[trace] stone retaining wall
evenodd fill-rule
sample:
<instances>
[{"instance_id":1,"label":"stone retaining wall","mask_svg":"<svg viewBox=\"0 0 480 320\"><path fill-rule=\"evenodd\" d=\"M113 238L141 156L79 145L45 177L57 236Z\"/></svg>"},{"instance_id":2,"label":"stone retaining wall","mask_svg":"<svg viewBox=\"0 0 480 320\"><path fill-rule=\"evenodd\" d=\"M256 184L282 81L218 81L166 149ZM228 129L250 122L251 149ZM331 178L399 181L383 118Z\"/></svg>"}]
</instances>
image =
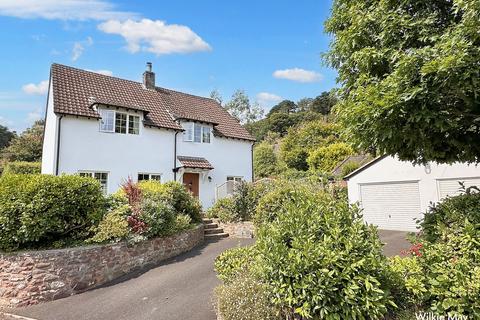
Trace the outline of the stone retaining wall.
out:
<instances>
[{"instance_id":1,"label":"stone retaining wall","mask_svg":"<svg viewBox=\"0 0 480 320\"><path fill-rule=\"evenodd\" d=\"M233 223L222 223L218 221L216 221L219 226L219 227L223 228L224 232L229 234L230 237L237 238L254 238L254 226L252 222L248 221Z\"/></svg>"},{"instance_id":2,"label":"stone retaining wall","mask_svg":"<svg viewBox=\"0 0 480 320\"><path fill-rule=\"evenodd\" d=\"M179 234L169 237L152 239L133 244L124 242L114 244L89 246L56 250L31 251L8 254L0 254L0 306L19 307L57 299L75 294L100 285L140 268L158 263L164 260L190 250L204 240L203 224Z\"/></svg>"}]
</instances>

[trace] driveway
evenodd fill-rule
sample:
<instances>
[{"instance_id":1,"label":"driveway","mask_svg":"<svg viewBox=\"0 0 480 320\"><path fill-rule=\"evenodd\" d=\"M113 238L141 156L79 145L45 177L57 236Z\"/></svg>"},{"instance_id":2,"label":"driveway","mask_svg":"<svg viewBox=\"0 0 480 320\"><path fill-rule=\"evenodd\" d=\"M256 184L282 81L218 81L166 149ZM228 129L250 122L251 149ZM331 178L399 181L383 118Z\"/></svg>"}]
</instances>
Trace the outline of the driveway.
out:
<instances>
[{"instance_id":1,"label":"driveway","mask_svg":"<svg viewBox=\"0 0 480 320\"><path fill-rule=\"evenodd\" d=\"M40 320L111 320L160 320L164 319L173 320L212 320L216 319L215 313L212 306L212 292L214 287L219 284L213 269L214 259L222 252L229 248L247 245L253 243L252 239L227 239L216 242L207 242L189 252L167 261L153 268L132 274L119 279L102 287L63 299L12 311L17 315Z\"/></svg>"},{"instance_id":2,"label":"driveway","mask_svg":"<svg viewBox=\"0 0 480 320\"><path fill-rule=\"evenodd\" d=\"M400 231L382 230L378 230L379 237L384 244L383 251L386 256L391 256L400 255L401 251L409 249L411 245L406 238L408 232Z\"/></svg>"}]
</instances>

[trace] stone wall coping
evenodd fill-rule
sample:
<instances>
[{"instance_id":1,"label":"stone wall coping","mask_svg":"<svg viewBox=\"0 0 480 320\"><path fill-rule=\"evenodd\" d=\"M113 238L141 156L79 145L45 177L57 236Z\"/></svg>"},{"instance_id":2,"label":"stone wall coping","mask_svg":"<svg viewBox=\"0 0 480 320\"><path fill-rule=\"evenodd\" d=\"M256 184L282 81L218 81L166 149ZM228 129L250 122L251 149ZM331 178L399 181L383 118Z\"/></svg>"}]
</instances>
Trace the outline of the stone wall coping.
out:
<instances>
[{"instance_id":1,"label":"stone wall coping","mask_svg":"<svg viewBox=\"0 0 480 320\"><path fill-rule=\"evenodd\" d=\"M6 252L0 251L0 258L3 257L22 256L29 257L37 255L53 254L59 254L67 252L78 251L91 250L101 248L120 246L123 245L132 246L140 244L146 241L150 241L158 238L162 238L166 239L175 237L185 232L195 230L204 227L200 222L193 227L176 234L171 235L163 237L152 238L148 239L138 242L130 242L126 240L122 240L114 243L94 244L87 244L79 246L54 249L27 250L23 250L11 252Z\"/></svg>"}]
</instances>

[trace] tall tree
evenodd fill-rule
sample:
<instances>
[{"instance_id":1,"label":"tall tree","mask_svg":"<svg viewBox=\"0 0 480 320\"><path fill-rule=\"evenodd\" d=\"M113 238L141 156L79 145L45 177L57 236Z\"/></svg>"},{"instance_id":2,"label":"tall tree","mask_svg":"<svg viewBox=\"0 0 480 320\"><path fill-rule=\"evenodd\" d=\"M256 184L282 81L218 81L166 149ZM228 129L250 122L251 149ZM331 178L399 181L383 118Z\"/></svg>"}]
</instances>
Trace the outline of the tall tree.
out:
<instances>
[{"instance_id":1,"label":"tall tree","mask_svg":"<svg viewBox=\"0 0 480 320\"><path fill-rule=\"evenodd\" d=\"M214 100L220 104L221 106L223 103L223 99L220 93L217 89L213 89L210 94L210 98Z\"/></svg>"},{"instance_id":2,"label":"tall tree","mask_svg":"<svg viewBox=\"0 0 480 320\"><path fill-rule=\"evenodd\" d=\"M325 56L330 65L338 70L338 77L342 86L339 113L340 120L347 126L349 135L353 142L362 149L377 148L381 153L396 154L402 159L423 162L432 160L444 163L459 161L479 162L480 158L480 85L480 6L478 0L406 0L402 1L334 0L331 17L326 21L326 30L333 35L330 52Z\"/></svg>"},{"instance_id":3,"label":"tall tree","mask_svg":"<svg viewBox=\"0 0 480 320\"><path fill-rule=\"evenodd\" d=\"M32 162L41 160L43 139L44 125L44 120L38 120L31 126L33 127L27 129L18 136L14 137L8 147L2 150L2 158L8 161L27 161Z\"/></svg>"},{"instance_id":4,"label":"tall tree","mask_svg":"<svg viewBox=\"0 0 480 320\"><path fill-rule=\"evenodd\" d=\"M0 150L8 146L10 142L15 136L15 132L10 131L6 126L4 126L0 125Z\"/></svg>"},{"instance_id":5,"label":"tall tree","mask_svg":"<svg viewBox=\"0 0 480 320\"><path fill-rule=\"evenodd\" d=\"M273 106L267 115L267 117L275 113L286 113L288 114L296 112L298 108L296 104L292 101L288 100L284 100L280 102L277 105Z\"/></svg>"},{"instance_id":6,"label":"tall tree","mask_svg":"<svg viewBox=\"0 0 480 320\"><path fill-rule=\"evenodd\" d=\"M244 90L237 90L232 96L231 100L225 104L225 108L231 115L235 117L243 124L248 124L258 120L263 117L263 110L259 104L255 103L252 105Z\"/></svg>"},{"instance_id":7,"label":"tall tree","mask_svg":"<svg viewBox=\"0 0 480 320\"><path fill-rule=\"evenodd\" d=\"M336 104L337 100L333 93L329 92L322 92L321 94L314 99L310 105L310 107L308 110L315 112L320 113L324 115L328 115L335 104Z\"/></svg>"}]
</instances>

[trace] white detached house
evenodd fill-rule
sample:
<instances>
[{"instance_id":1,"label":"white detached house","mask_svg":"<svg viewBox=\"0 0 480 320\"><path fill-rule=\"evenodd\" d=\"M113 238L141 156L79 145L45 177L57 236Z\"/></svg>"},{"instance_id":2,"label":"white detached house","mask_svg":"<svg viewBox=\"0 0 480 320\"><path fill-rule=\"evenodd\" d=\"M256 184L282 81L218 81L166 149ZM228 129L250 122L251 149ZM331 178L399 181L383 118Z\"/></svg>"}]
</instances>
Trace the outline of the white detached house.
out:
<instances>
[{"instance_id":1,"label":"white detached house","mask_svg":"<svg viewBox=\"0 0 480 320\"><path fill-rule=\"evenodd\" d=\"M58 175L63 173L91 176L99 180L106 193L114 193L129 176L135 181L148 180L158 180L164 182L173 180L181 182L200 200L205 209L214 203L218 192L229 189L227 181L252 180L252 150L254 139L239 122L212 99L187 94L155 86L155 76L149 62L141 83L103 75L58 64L52 64L46 114L42 164L42 173Z\"/></svg>"}]
</instances>

